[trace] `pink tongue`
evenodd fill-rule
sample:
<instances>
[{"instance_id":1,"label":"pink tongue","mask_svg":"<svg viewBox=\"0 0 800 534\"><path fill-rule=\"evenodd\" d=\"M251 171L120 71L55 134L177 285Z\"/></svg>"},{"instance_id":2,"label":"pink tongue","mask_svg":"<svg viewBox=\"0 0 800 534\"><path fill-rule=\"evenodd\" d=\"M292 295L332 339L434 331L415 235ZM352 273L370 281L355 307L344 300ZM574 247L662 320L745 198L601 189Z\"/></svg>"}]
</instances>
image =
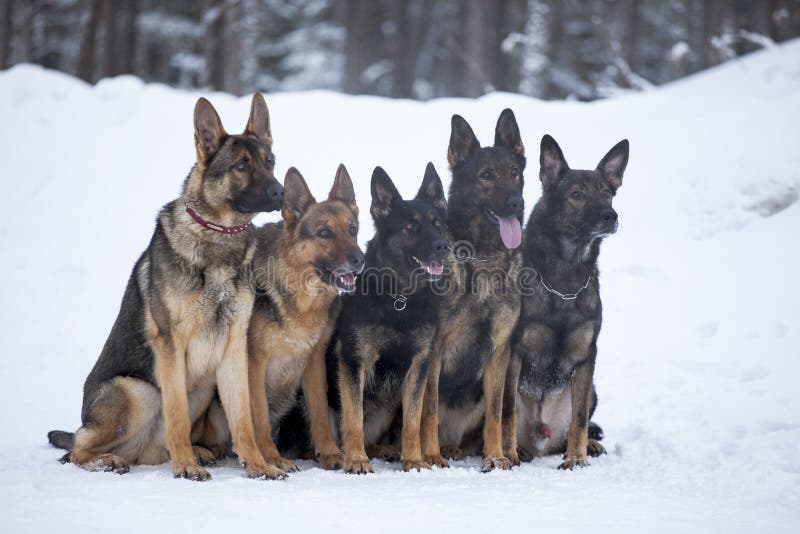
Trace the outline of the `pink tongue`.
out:
<instances>
[{"instance_id":1,"label":"pink tongue","mask_svg":"<svg viewBox=\"0 0 800 534\"><path fill-rule=\"evenodd\" d=\"M521 225L516 217L502 217L496 216L499 226L500 236L507 249L515 249L521 245Z\"/></svg>"},{"instance_id":2,"label":"pink tongue","mask_svg":"<svg viewBox=\"0 0 800 534\"><path fill-rule=\"evenodd\" d=\"M435 275L441 275L443 272L443 264L436 262L426 263L428 262L420 262L421 267L425 270L430 274Z\"/></svg>"}]
</instances>

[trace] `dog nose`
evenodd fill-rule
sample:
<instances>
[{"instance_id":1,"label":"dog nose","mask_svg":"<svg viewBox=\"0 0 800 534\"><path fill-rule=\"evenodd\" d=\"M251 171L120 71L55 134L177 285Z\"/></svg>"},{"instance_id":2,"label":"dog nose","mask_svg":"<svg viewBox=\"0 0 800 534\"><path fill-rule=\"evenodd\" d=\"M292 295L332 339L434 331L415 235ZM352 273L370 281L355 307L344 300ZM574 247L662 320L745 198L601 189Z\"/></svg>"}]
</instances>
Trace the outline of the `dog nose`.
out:
<instances>
[{"instance_id":1,"label":"dog nose","mask_svg":"<svg viewBox=\"0 0 800 534\"><path fill-rule=\"evenodd\" d=\"M267 195L270 200L277 201L281 200L282 201L284 193L284 189L282 185L276 182L274 182L268 186L267 191Z\"/></svg>"},{"instance_id":2,"label":"dog nose","mask_svg":"<svg viewBox=\"0 0 800 534\"><path fill-rule=\"evenodd\" d=\"M524 201L521 195L511 195L507 200L507 208L515 213L522 211L524 208Z\"/></svg>"},{"instance_id":3,"label":"dog nose","mask_svg":"<svg viewBox=\"0 0 800 534\"><path fill-rule=\"evenodd\" d=\"M602 221L609 224L616 223L618 219L618 215L614 209L608 209L603 212L602 217Z\"/></svg>"},{"instance_id":4,"label":"dog nose","mask_svg":"<svg viewBox=\"0 0 800 534\"><path fill-rule=\"evenodd\" d=\"M355 272L359 273L363 270L365 262L364 253L359 249L351 251L348 255L348 261L351 267Z\"/></svg>"},{"instance_id":5,"label":"dog nose","mask_svg":"<svg viewBox=\"0 0 800 534\"><path fill-rule=\"evenodd\" d=\"M433 246L434 250L438 255L442 255L446 254L449 250L449 244L447 240L440 239L433 242Z\"/></svg>"}]
</instances>

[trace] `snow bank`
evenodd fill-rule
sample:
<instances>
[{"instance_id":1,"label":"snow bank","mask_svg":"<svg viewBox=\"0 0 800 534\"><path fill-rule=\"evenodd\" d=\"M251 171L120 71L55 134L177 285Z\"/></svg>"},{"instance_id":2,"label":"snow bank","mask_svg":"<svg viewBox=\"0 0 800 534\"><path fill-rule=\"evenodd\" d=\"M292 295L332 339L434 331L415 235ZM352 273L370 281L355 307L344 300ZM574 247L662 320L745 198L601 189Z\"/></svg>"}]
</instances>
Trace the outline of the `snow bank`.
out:
<instances>
[{"instance_id":1,"label":"snow bank","mask_svg":"<svg viewBox=\"0 0 800 534\"><path fill-rule=\"evenodd\" d=\"M416 192L426 161L433 161L445 181L450 114L463 114L484 142L490 143L498 113L507 106L515 110L530 157L525 195L529 209L540 193L537 177L538 141L546 131L558 140L573 168L592 167L619 138L631 140L631 159L617 203L622 230L606 242L601 258L606 321L600 339L597 381L600 403L595 419L605 427L608 455L592 461L592 467L571 473L556 472L557 458L545 458L508 473L479 474L477 461L458 462L449 470L404 474L394 465L379 463L376 476L352 477L323 471L306 462L286 483L249 481L233 463L212 470L213 480L203 485L172 479L168 466L136 467L125 477L89 473L55 462L60 453L45 443L48 429L78 427L82 384L112 324L132 264L148 241L157 208L175 196L193 161L191 110L198 96L124 76L90 86L62 74L22 65L0 74L0 173L4 206L0 235L3 305L0 309L0 429L0 511L5 532L113 529L120 532L194 529L198 532L310 529L480 531L491 529L626 531L796 531L800 523L800 467L795 453L800 436L800 331L797 234L800 227L798 137L800 118L800 41L794 41L662 88L590 104L547 102L497 92L477 100L445 99L422 103L320 92L268 95L279 175L297 165L318 197L327 194L338 162L345 162L354 178L363 215L361 240L370 238L368 182L373 166L381 164L406 196ZM241 131L247 118L249 99L208 93L229 132Z\"/></svg>"}]
</instances>

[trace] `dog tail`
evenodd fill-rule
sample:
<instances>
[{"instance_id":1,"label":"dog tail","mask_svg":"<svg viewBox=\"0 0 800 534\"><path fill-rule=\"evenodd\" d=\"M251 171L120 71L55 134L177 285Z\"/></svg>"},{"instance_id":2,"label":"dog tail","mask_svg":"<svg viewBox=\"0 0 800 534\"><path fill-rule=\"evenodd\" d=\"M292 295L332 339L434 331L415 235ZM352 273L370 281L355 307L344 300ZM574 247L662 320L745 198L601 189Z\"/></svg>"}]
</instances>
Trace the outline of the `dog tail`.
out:
<instances>
[{"instance_id":1,"label":"dog tail","mask_svg":"<svg viewBox=\"0 0 800 534\"><path fill-rule=\"evenodd\" d=\"M53 430L47 433L48 441L55 447L66 450L70 450L73 448L75 435L74 432L69 432L57 430Z\"/></svg>"},{"instance_id":2,"label":"dog tail","mask_svg":"<svg viewBox=\"0 0 800 534\"><path fill-rule=\"evenodd\" d=\"M604 437L604 433L601 427L597 423L590 421L588 425L588 437L597 441L601 441Z\"/></svg>"}]
</instances>

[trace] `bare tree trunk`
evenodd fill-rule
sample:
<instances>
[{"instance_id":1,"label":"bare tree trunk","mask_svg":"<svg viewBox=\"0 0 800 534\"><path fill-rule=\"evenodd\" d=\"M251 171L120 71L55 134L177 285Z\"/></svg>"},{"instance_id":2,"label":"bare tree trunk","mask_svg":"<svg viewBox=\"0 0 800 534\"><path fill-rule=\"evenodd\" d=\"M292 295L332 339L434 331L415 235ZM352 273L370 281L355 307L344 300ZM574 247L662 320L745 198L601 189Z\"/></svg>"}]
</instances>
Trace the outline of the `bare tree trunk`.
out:
<instances>
[{"instance_id":1,"label":"bare tree trunk","mask_svg":"<svg viewBox=\"0 0 800 534\"><path fill-rule=\"evenodd\" d=\"M488 0L469 0L466 4L466 35L469 37L464 40L463 51L463 58L467 75L465 87L466 97L478 97L485 93L487 88L490 84L490 67L488 59L488 49L490 45L488 19L491 15L492 5Z\"/></svg>"},{"instance_id":2,"label":"bare tree trunk","mask_svg":"<svg viewBox=\"0 0 800 534\"><path fill-rule=\"evenodd\" d=\"M117 22L119 10L119 3L114 0L103 0L102 13L103 11L103 43L101 73L101 77L109 77L114 76L119 73L119 51L118 44L119 40L117 30Z\"/></svg>"},{"instance_id":3,"label":"bare tree trunk","mask_svg":"<svg viewBox=\"0 0 800 534\"><path fill-rule=\"evenodd\" d=\"M713 66L721 63L724 59L723 55L711 41L715 38L721 36L723 27L725 12L725 0L707 0L706 5L705 22L704 27L706 50L706 66Z\"/></svg>"},{"instance_id":4,"label":"bare tree trunk","mask_svg":"<svg viewBox=\"0 0 800 534\"><path fill-rule=\"evenodd\" d=\"M549 60L549 69L557 68L562 60L563 53L562 46L564 27L563 21L564 15L564 3L560 0L551 0L549 3L549 12L547 24L547 56ZM560 96L560 89L554 84L551 76L547 76L544 86L544 98L551 99Z\"/></svg>"},{"instance_id":5,"label":"bare tree trunk","mask_svg":"<svg viewBox=\"0 0 800 534\"><path fill-rule=\"evenodd\" d=\"M124 22L124 28L122 36L122 46L120 47L121 59L121 73L135 73L137 66L136 60L137 54L138 36L137 21L140 7L139 0L129 0L126 4L127 10Z\"/></svg>"},{"instance_id":6,"label":"bare tree trunk","mask_svg":"<svg viewBox=\"0 0 800 534\"><path fill-rule=\"evenodd\" d=\"M11 38L13 29L12 22L12 14L13 0L0 0L0 12L3 18L2 23L0 26L2 34L0 38L0 70L10 67L10 56Z\"/></svg>"},{"instance_id":7,"label":"bare tree trunk","mask_svg":"<svg viewBox=\"0 0 800 534\"><path fill-rule=\"evenodd\" d=\"M362 80L362 76L377 52L381 20L379 3L372 0L347 0L347 7L346 27L347 33L345 49L345 70L344 91L353 94L364 92L366 88Z\"/></svg>"},{"instance_id":8,"label":"bare tree trunk","mask_svg":"<svg viewBox=\"0 0 800 534\"><path fill-rule=\"evenodd\" d=\"M95 41L98 22L101 9L101 4L100 0L90 0L88 21L84 30L83 36L80 48L76 72L79 77L90 82L94 82L95 52Z\"/></svg>"}]
</instances>

